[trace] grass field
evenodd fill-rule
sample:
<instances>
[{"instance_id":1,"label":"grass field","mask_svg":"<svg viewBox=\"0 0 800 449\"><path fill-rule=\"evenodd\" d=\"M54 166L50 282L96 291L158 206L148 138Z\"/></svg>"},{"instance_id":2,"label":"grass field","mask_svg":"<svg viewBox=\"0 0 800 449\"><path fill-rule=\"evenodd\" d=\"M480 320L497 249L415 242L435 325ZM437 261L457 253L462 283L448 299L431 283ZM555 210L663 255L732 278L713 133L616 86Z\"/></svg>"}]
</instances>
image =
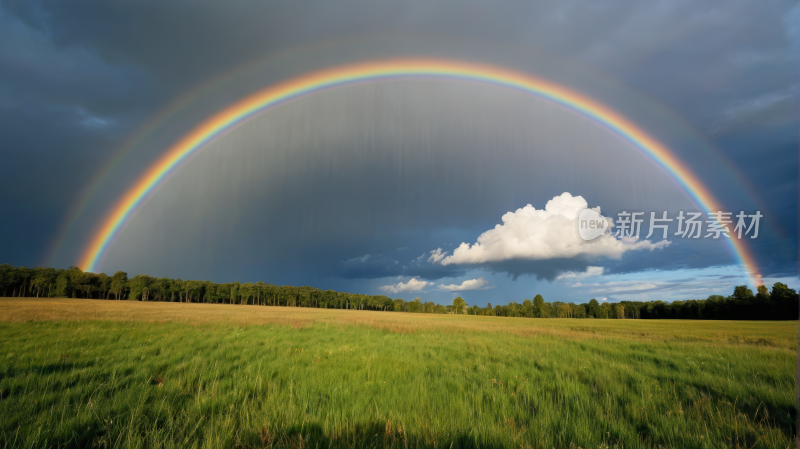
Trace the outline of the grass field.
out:
<instances>
[{"instance_id":1,"label":"grass field","mask_svg":"<svg viewBox=\"0 0 800 449\"><path fill-rule=\"evenodd\" d=\"M441 448L472 447L579 447L794 448L797 322L772 322L527 319L245 306L58 299L0 299L0 447L411 447Z\"/></svg>"}]
</instances>

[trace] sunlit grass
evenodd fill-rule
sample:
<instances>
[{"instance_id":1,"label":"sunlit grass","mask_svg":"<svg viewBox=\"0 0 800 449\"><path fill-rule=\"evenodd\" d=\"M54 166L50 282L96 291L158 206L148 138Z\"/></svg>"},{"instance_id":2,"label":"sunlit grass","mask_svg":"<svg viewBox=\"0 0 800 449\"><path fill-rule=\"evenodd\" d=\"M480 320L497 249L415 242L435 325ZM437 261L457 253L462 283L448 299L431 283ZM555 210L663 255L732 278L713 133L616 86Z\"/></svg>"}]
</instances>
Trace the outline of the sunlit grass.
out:
<instances>
[{"instance_id":1,"label":"sunlit grass","mask_svg":"<svg viewBox=\"0 0 800 449\"><path fill-rule=\"evenodd\" d=\"M794 426L796 322L746 322L522 319L244 306L75 300L2 299L0 309L0 444L15 447L97 446L118 447L496 447L791 447L796 430Z\"/></svg>"}]
</instances>

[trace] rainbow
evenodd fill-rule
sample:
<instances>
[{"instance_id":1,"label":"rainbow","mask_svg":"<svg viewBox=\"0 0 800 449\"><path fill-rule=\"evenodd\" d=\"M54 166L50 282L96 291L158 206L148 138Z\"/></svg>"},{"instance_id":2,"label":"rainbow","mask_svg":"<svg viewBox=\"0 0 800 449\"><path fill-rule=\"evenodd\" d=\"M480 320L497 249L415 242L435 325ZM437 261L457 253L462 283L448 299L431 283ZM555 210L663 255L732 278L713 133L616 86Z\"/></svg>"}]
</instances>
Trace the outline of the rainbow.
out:
<instances>
[{"instance_id":1,"label":"rainbow","mask_svg":"<svg viewBox=\"0 0 800 449\"><path fill-rule=\"evenodd\" d=\"M394 59L390 60L355 63L317 71L270 86L233 104L202 122L166 151L126 192L104 219L82 255L79 266L86 271L95 271L109 247L131 216L157 186L184 161L210 141L255 114L321 91L362 82L414 77L437 78L451 78L491 84L548 99L593 119L613 131L649 156L675 178L700 210L711 211L722 210L719 203L694 173L667 148L633 123L612 109L566 87L510 69L477 63L436 59ZM754 258L741 239L724 239L738 262L744 267L753 283L760 284L760 278Z\"/></svg>"}]
</instances>

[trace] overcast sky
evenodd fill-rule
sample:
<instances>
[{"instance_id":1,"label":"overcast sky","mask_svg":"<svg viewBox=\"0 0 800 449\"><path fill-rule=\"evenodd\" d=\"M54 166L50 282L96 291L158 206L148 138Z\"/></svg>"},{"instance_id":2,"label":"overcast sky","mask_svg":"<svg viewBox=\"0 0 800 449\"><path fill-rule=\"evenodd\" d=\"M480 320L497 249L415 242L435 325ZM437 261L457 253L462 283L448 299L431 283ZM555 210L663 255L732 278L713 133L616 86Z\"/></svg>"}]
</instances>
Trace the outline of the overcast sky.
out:
<instances>
[{"instance_id":1,"label":"overcast sky","mask_svg":"<svg viewBox=\"0 0 800 449\"><path fill-rule=\"evenodd\" d=\"M275 82L332 65L397 56L422 56L474 61L513 68L563 84L621 112L665 144L698 174L729 211L762 212L759 238L748 241L767 284L780 280L798 288L798 56L800 52L800 5L790 1L542 2L376 1L308 2L73 2L0 0L0 229L0 261L20 265L73 266L109 207L172 142L223 106ZM578 240L570 219L579 210L590 206L615 219L620 211L668 211L670 218L695 207L671 176L624 140L585 117L544 100L492 86L449 80L408 79L355 85L310 96L262 114L211 143L166 180L133 217L107 252L99 270L228 282L261 281L447 302L459 294L470 304L519 302L541 292L547 300L689 299L729 293L747 280L728 248L717 239L652 238L629 242L606 236L590 245Z\"/></svg>"}]
</instances>

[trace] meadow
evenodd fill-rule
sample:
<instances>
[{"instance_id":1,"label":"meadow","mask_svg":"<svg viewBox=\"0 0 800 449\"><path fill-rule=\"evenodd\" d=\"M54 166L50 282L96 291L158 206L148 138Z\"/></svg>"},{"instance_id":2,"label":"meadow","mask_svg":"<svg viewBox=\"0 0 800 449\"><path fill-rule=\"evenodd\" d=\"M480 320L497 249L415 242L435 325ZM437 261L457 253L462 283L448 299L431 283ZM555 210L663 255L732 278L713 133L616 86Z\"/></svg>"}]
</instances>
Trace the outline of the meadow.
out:
<instances>
[{"instance_id":1,"label":"meadow","mask_svg":"<svg viewBox=\"0 0 800 449\"><path fill-rule=\"evenodd\" d=\"M797 428L795 369L797 336L797 321L754 321L537 319L254 306L67 299L0 298L0 447L151 447L354 448L377 447L412 448L597 448L601 447L764 448L794 448Z\"/></svg>"}]
</instances>

